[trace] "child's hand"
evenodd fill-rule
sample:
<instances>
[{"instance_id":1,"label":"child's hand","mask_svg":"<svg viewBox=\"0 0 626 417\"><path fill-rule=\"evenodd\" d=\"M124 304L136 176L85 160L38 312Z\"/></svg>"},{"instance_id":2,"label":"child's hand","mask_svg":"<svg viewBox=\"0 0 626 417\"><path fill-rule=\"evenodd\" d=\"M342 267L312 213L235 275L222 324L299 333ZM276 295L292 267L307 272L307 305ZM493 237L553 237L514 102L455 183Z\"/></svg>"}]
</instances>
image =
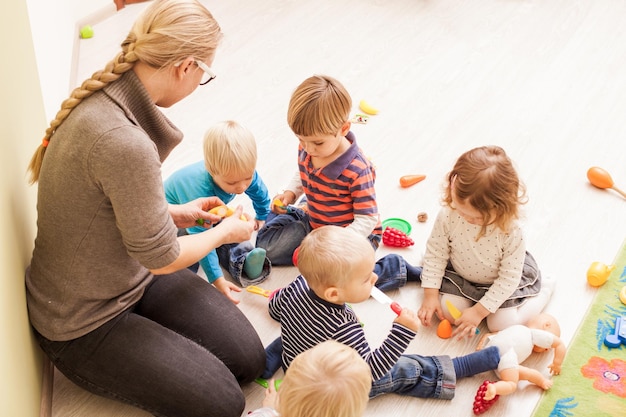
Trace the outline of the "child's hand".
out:
<instances>
[{"instance_id":1,"label":"child's hand","mask_svg":"<svg viewBox=\"0 0 626 417\"><path fill-rule=\"evenodd\" d=\"M453 330L452 337L457 336L459 340L467 336L472 337L476 334L476 330L482 319L488 315L490 312L479 303L476 303L475 305L462 311L461 317L455 320L454 325L457 327Z\"/></svg>"},{"instance_id":2,"label":"child's hand","mask_svg":"<svg viewBox=\"0 0 626 417\"><path fill-rule=\"evenodd\" d=\"M412 310L407 309L403 308L400 314L395 318L394 322L402 325L416 332L418 331L419 327L419 320L416 313Z\"/></svg>"},{"instance_id":3,"label":"child's hand","mask_svg":"<svg viewBox=\"0 0 626 417\"><path fill-rule=\"evenodd\" d=\"M268 407L276 410L278 395L278 393L275 387L275 382L273 378L268 381L268 387L265 393L265 397L262 403L263 407Z\"/></svg>"},{"instance_id":4,"label":"child's hand","mask_svg":"<svg viewBox=\"0 0 626 417\"><path fill-rule=\"evenodd\" d=\"M253 230L257 231L261 229L264 226L265 222L266 221L262 220L255 219L255 229Z\"/></svg>"},{"instance_id":5,"label":"child's hand","mask_svg":"<svg viewBox=\"0 0 626 417\"><path fill-rule=\"evenodd\" d=\"M290 191L285 191L277 195L272 199L271 209L273 213L279 214L283 214L287 213L287 206L294 203L296 199L296 195Z\"/></svg>"},{"instance_id":6,"label":"child's hand","mask_svg":"<svg viewBox=\"0 0 626 417\"><path fill-rule=\"evenodd\" d=\"M232 298L231 291L237 292L241 292L243 290L234 284L228 281L222 276L213 282L213 285L221 292L230 300L235 304L239 304L239 300Z\"/></svg>"},{"instance_id":7,"label":"child's hand","mask_svg":"<svg viewBox=\"0 0 626 417\"><path fill-rule=\"evenodd\" d=\"M426 327L430 326L433 314L436 314L440 321L443 319L443 314L439 297L439 290L432 288L424 288L424 300L419 310L418 315L421 322Z\"/></svg>"}]
</instances>

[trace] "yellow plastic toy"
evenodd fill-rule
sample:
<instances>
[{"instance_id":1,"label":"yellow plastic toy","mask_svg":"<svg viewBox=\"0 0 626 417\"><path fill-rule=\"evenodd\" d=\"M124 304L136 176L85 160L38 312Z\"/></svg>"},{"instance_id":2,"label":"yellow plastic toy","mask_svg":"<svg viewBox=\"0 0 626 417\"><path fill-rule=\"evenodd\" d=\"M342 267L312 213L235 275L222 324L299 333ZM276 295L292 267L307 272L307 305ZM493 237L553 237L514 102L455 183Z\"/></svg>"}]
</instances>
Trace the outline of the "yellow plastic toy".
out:
<instances>
[{"instance_id":1,"label":"yellow plastic toy","mask_svg":"<svg viewBox=\"0 0 626 417\"><path fill-rule=\"evenodd\" d=\"M596 261L591 264L587 271L587 280L590 285L594 287L598 287L602 285L607 281L609 276L615 267L615 265L607 265L601 262Z\"/></svg>"}]
</instances>

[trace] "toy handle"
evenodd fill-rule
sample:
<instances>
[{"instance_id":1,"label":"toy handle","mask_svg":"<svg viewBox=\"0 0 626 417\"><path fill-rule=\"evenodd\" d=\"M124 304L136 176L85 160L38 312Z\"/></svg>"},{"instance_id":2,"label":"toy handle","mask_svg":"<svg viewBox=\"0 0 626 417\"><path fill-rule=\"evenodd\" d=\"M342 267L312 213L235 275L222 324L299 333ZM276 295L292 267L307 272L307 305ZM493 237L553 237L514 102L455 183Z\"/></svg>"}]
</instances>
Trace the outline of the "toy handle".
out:
<instances>
[{"instance_id":1,"label":"toy handle","mask_svg":"<svg viewBox=\"0 0 626 417\"><path fill-rule=\"evenodd\" d=\"M400 304L394 301L390 304L390 308L394 311L395 314L400 315L402 311L402 308Z\"/></svg>"}]
</instances>

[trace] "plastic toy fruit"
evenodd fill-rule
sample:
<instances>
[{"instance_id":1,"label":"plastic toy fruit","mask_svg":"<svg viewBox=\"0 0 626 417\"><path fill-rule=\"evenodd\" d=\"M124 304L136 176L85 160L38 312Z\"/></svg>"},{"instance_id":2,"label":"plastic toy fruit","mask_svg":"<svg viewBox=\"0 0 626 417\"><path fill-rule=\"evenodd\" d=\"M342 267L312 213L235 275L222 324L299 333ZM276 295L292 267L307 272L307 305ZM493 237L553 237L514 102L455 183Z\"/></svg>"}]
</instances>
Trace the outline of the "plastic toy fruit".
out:
<instances>
[{"instance_id":1,"label":"plastic toy fruit","mask_svg":"<svg viewBox=\"0 0 626 417\"><path fill-rule=\"evenodd\" d=\"M384 244L388 246L401 247L406 247L414 245L414 241L405 233L397 229L390 227L386 227L383 232L382 236L382 240Z\"/></svg>"},{"instance_id":2,"label":"plastic toy fruit","mask_svg":"<svg viewBox=\"0 0 626 417\"><path fill-rule=\"evenodd\" d=\"M488 385L491 381L485 380L481 385L477 391L474 401L473 406L473 411L475 415L481 414L487 411L498 399L500 395L496 395L493 399L489 400L484 400L484 396Z\"/></svg>"},{"instance_id":3,"label":"plastic toy fruit","mask_svg":"<svg viewBox=\"0 0 626 417\"><path fill-rule=\"evenodd\" d=\"M596 261L591 264L587 271L587 281L591 286L598 287L602 285L607 281L609 276L615 267L615 265L608 266L601 262Z\"/></svg>"},{"instance_id":4,"label":"plastic toy fruit","mask_svg":"<svg viewBox=\"0 0 626 417\"><path fill-rule=\"evenodd\" d=\"M378 114L379 110L376 108L370 105L367 101L363 100L361 100L359 104L359 108L365 113L370 115L374 115Z\"/></svg>"},{"instance_id":5,"label":"plastic toy fruit","mask_svg":"<svg viewBox=\"0 0 626 417\"><path fill-rule=\"evenodd\" d=\"M406 175L401 177L399 181L401 186L401 187L406 188L411 186L419 182L420 182L426 178L426 175Z\"/></svg>"},{"instance_id":6,"label":"plastic toy fruit","mask_svg":"<svg viewBox=\"0 0 626 417\"><path fill-rule=\"evenodd\" d=\"M615 186L612 178L610 174L605 170L599 167L590 167L587 172L587 177L591 184L598 188L603 189L611 188L626 198L626 192L619 189Z\"/></svg>"},{"instance_id":7,"label":"plastic toy fruit","mask_svg":"<svg viewBox=\"0 0 626 417\"><path fill-rule=\"evenodd\" d=\"M450 322L446 319L443 319L439 324L437 328L437 336L438 336L443 339L447 339L451 337L452 333L452 326Z\"/></svg>"},{"instance_id":8,"label":"plastic toy fruit","mask_svg":"<svg viewBox=\"0 0 626 417\"><path fill-rule=\"evenodd\" d=\"M208 213L216 215L222 218L230 216L234 213L234 210L225 205L220 205L222 206L217 206L208 211L210 212Z\"/></svg>"},{"instance_id":9,"label":"plastic toy fruit","mask_svg":"<svg viewBox=\"0 0 626 417\"><path fill-rule=\"evenodd\" d=\"M80 30L80 37L84 39L92 38L94 34L94 31L91 25L84 25Z\"/></svg>"},{"instance_id":10,"label":"plastic toy fruit","mask_svg":"<svg viewBox=\"0 0 626 417\"><path fill-rule=\"evenodd\" d=\"M456 319L460 318L462 314L460 310L455 306L454 305L450 300L446 300L446 307L447 307L449 311L451 316L455 319Z\"/></svg>"}]
</instances>

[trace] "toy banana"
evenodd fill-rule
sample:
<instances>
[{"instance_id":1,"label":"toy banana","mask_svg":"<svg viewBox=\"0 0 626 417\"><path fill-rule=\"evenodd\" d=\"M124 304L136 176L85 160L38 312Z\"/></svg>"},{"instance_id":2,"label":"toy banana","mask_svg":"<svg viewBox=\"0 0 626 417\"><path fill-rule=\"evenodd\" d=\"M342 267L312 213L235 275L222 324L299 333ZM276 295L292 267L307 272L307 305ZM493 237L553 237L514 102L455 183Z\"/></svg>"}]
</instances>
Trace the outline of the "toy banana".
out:
<instances>
[{"instance_id":1,"label":"toy banana","mask_svg":"<svg viewBox=\"0 0 626 417\"><path fill-rule=\"evenodd\" d=\"M379 110L376 108L370 105L367 101L363 100L361 100L359 104L359 108L365 113L370 115L374 115L378 114Z\"/></svg>"},{"instance_id":2,"label":"toy banana","mask_svg":"<svg viewBox=\"0 0 626 417\"><path fill-rule=\"evenodd\" d=\"M619 298L622 303L626 305L626 286L623 286L619 294Z\"/></svg>"}]
</instances>

